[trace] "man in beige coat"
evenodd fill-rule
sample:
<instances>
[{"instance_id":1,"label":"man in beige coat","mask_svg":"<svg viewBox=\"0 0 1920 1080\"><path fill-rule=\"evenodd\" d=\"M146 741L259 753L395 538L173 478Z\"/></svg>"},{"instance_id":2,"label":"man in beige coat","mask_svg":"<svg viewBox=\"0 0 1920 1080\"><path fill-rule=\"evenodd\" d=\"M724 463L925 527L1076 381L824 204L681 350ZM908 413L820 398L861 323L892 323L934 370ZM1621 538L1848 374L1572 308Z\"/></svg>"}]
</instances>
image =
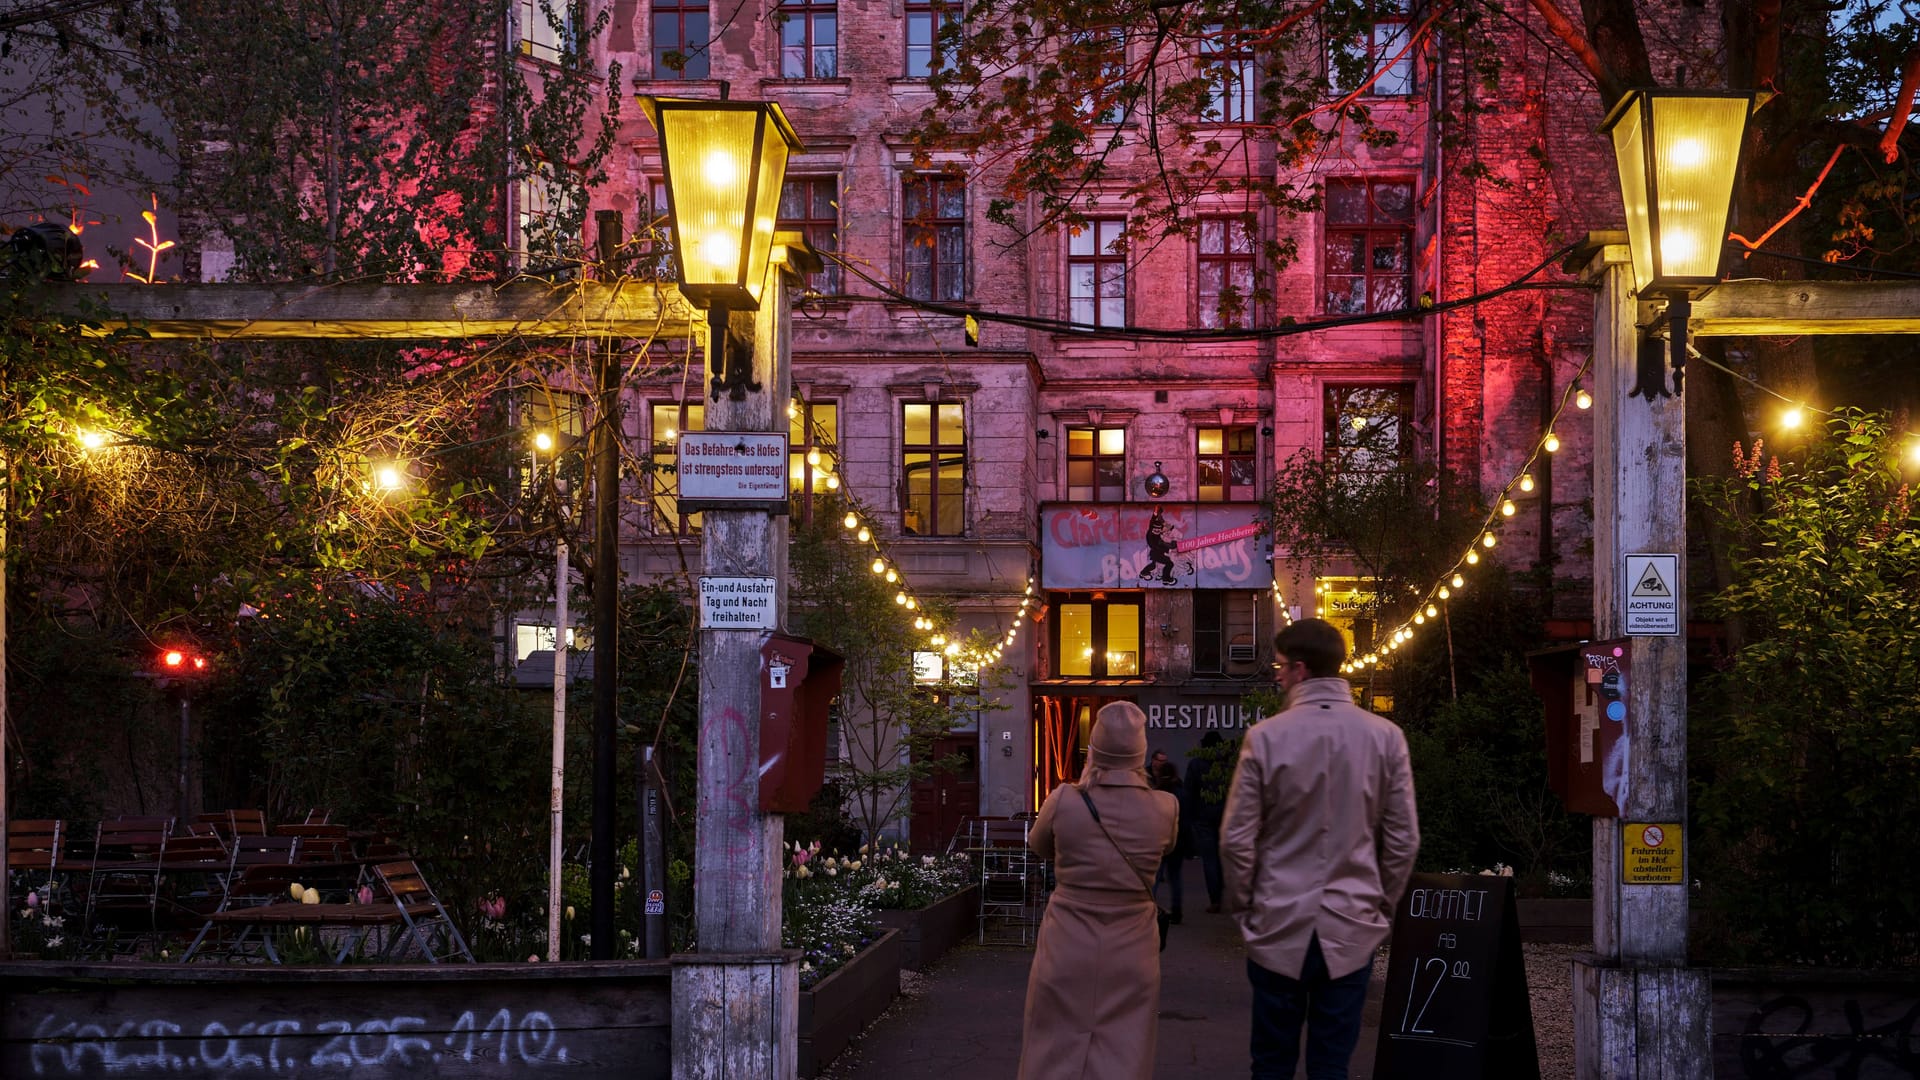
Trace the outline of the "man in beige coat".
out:
<instances>
[{"instance_id":1,"label":"man in beige coat","mask_svg":"<svg viewBox=\"0 0 1920 1080\"><path fill-rule=\"evenodd\" d=\"M1286 707L1248 731L1229 791L1220 840L1228 912L1237 915L1248 952L1248 974L1253 987L1252 1070L1253 1080L1291 1080L1299 1054L1302 1021L1309 1025L1306 1061L1309 1080L1343 1079L1357 1038L1374 953L1390 934L1392 914L1410 878L1419 840L1407 745L1399 727L1354 705L1349 684L1337 675L1346 655L1344 638L1330 623L1313 619L1292 623L1275 637Z\"/></svg>"}]
</instances>

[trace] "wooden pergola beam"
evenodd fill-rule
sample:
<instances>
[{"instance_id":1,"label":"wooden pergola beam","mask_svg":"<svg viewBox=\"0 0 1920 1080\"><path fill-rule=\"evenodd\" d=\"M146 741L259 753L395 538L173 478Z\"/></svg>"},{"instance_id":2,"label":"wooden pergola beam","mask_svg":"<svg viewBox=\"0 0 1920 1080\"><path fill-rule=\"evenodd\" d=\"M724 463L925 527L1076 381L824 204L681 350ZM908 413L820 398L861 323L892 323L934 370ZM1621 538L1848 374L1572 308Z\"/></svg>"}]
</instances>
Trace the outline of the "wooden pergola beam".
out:
<instances>
[{"instance_id":1,"label":"wooden pergola beam","mask_svg":"<svg viewBox=\"0 0 1920 1080\"><path fill-rule=\"evenodd\" d=\"M705 323L705 313L693 309L671 283L583 281L559 284L525 281L496 286L480 284L257 284L72 285L62 290L63 310L99 320L102 332L130 324L157 338L438 340L485 337L682 336Z\"/></svg>"},{"instance_id":2,"label":"wooden pergola beam","mask_svg":"<svg viewBox=\"0 0 1920 1080\"><path fill-rule=\"evenodd\" d=\"M1696 337L1786 336L1825 334L1920 334L1920 282L1836 282L1739 280L1718 285L1693 302L1687 333Z\"/></svg>"}]
</instances>

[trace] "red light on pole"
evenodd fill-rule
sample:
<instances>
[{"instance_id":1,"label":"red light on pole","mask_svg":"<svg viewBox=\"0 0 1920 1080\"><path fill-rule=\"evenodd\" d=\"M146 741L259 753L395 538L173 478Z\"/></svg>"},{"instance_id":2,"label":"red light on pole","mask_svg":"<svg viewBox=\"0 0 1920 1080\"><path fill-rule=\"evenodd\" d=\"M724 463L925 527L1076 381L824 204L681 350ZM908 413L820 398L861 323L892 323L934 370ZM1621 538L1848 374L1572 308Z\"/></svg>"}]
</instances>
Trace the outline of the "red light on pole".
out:
<instances>
[{"instance_id":1,"label":"red light on pole","mask_svg":"<svg viewBox=\"0 0 1920 1080\"><path fill-rule=\"evenodd\" d=\"M197 656L192 659L192 666L197 670L204 670L207 665L207 660L203 657Z\"/></svg>"},{"instance_id":2,"label":"red light on pole","mask_svg":"<svg viewBox=\"0 0 1920 1080\"><path fill-rule=\"evenodd\" d=\"M170 650L164 654L163 663L170 668L177 668L181 667L185 660L184 654L179 650Z\"/></svg>"}]
</instances>

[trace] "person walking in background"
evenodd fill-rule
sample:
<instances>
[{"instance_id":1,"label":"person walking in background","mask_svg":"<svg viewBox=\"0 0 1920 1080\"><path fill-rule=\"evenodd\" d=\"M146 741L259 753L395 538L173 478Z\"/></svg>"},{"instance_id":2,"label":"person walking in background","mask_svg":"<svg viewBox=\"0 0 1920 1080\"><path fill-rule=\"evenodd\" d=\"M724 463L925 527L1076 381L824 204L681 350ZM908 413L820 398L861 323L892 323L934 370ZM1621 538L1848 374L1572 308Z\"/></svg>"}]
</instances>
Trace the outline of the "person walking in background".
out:
<instances>
[{"instance_id":1,"label":"person walking in background","mask_svg":"<svg viewBox=\"0 0 1920 1080\"><path fill-rule=\"evenodd\" d=\"M1225 784L1207 786L1207 775L1215 763L1222 741L1218 731L1209 731L1202 737L1199 751L1188 764L1185 775L1181 817L1184 834L1191 852L1201 863L1209 903L1206 909L1209 913L1219 913L1222 907L1223 885L1219 848L1219 830L1224 810Z\"/></svg>"},{"instance_id":2,"label":"person walking in background","mask_svg":"<svg viewBox=\"0 0 1920 1080\"><path fill-rule=\"evenodd\" d=\"M1274 639L1286 706L1248 731L1230 784L1220 840L1228 912L1237 915L1248 953L1248 972L1253 991L1251 1051L1253 1080L1291 1080L1299 1055L1302 1022L1307 1024L1306 1064L1309 1080L1344 1079L1359 1032L1374 954L1389 935L1393 913L1410 877L1420 841L1406 740L1399 727L1355 705L1348 682L1337 675L1347 652L1339 629L1320 619L1307 619L1287 625Z\"/></svg>"},{"instance_id":3,"label":"person walking in background","mask_svg":"<svg viewBox=\"0 0 1920 1080\"><path fill-rule=\"evenodd\" d=\"M1179 826L1174 846L1162 860L1155 881L1156 890L1162 880L1168 884L1170 921L1177 926L1183 919L1183 894L1182 865L1192 854L1187 824L1188 813L1184 804L1183 785L1178 771L1164 751L1154 750L1148 769L1149 779L1155 789L1172 794L1180 804Z\"/></svg>"},{"instance_id":4,"label":"person walking in background","mask_svg":"<svg viewBox=\"0 0 1920 1080\"><path fill-rule=\"evenodd\" d=\"M1161 976L1157 916L1151 885L1155 868L1174 843L1179 819L1176 799L1151 787L1146 772L1145 714L1130 702L1114 702L1100 709L1091 736L1088 762L1078 782L1058 787L1047 796L1030 830L1029 843L1036 857L1054 861L1056 883L1041 923L1027 989L1018 1077L1024 1080L1147 1080L1153 1075Z\"/></svg>"}]
</instances>

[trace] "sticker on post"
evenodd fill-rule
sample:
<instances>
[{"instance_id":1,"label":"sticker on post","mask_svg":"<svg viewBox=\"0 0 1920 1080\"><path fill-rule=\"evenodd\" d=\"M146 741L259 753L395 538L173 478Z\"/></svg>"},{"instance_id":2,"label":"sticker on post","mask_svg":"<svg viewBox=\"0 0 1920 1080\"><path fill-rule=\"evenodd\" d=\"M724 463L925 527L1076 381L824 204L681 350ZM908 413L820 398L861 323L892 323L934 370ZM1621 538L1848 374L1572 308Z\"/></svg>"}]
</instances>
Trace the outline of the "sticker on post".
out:
<instances>
[{"instance_id":1,"label":"sticker on post","mask_svg":"<svg viewBox=\"0 0 1920 1080\"><path fill-rule=\"evenodd\" d=\"M1629 823L1622 824L1622 882L1628 884L1685 884L1685 877L1682 838L1682 826L1678 823Z\"/></svg>"},{"instance_id":2,"label":"sticker on post","mask_svg":"<svg viewBox=\"0 0 1920 1080\"><path fill-rule=\"evenodd\" d=\"M661 890L649 890L644 905L644 915L665 915L665 908L663 896Z\"/></svg>"},{"instance_id":3,"label":"sticker on post","mask_svg":"<svg viewBox=\"0 0 1920 1080\"><path fill-rule=\"evenodd\" d=\"M1625 555L1623 614L1624 632L1631 636L1673 636L1679 634L1679 599L1678 554L1637 553Z\"/></svg>"}]
</instances>

